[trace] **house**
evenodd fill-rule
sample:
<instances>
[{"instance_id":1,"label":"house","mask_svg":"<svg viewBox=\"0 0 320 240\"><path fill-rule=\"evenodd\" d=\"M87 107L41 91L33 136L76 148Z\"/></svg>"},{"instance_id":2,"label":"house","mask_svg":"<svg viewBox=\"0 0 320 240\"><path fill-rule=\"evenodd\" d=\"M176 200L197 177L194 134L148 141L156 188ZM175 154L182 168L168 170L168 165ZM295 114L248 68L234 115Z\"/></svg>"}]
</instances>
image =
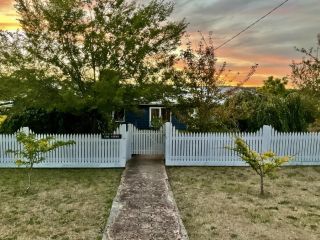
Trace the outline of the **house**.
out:
<instances>
[{"instance_id":1,"label":"house","mask_svg":"<svg viewBox=\"0 0 320 240\"><path fill-rule=\"evenodd\" d=\"M147 103L139 104L136 111L129 111L121 110L123 111L114 112L114 120L119 123L132 124L139 129L152 129L152 120L155 118L159 118L166 122L171 122L174 127L179 130L186 130L187 126L182 122L172 113L170 109L165 107L163 103L159 101ZM220 89L222 93L226 93L230 91L255 90L256 88L225 86L221 86ZM185 94L185 98L187 99L191 97L189 94ZM168 100L173 104L177 101L170 99L172 100Z\"/></svg>"},{"instance_id":2,"label":"house","mask_svg":"<svg viewBox=\"0 0 320 240\"><path fill-rule=\"evenodd\" d=\"M115 122L126 124L132 124L139 129L152 129L152 122L155 118L164 120L162 122L171 122L173 126L180 130L186 130L186 125L179 121L176 116L172 113L170 109L165 107L161 102L151 102L146 104L140 104L137 109L138 110L132 111L127 111L125 110L114 112L114 118Z\"/></svg>"}]
</instances>

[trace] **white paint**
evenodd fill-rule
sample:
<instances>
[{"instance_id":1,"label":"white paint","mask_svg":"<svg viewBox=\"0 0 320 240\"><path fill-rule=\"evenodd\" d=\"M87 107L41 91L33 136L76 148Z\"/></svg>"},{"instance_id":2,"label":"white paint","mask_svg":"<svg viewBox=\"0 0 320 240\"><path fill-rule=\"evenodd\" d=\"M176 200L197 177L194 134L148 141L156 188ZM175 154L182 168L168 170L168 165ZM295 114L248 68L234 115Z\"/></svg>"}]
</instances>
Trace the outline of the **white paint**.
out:
<instances>
[{"instance_id":1,"label":"white paint","mask_svg":"<svg viewBox=\"0 0 320 240\"><path fill-rule=\"evenodd\" d=\"M61 147L44 155L46 159L45 161L39 164L35 165L35 167L42 168L108 168L125 167L126 161L131 158L131 150L125 124L116 131L122 135L122 139L102 139L100 134L37 134L35 137L39 139L47 136L51 136L58 140L66 141L73 140L77 143L75 144ZM16 140L15 134L8 135L3 133L0 137L0 167L16 167L13 156L6 154L7 150L12 149L17 150L23 148Z\"/></svg>"},{"instance_id":2,"label":"white paint","mask_svg":"<svg viewBox=\"0 0 320 240\"><path fill-rule=\"evenodd\" d=\"M165 131L164 133L165 128L163 127L159 130L141 130L130 124L128 126L128 133L129 131L132 153L133 154L151 155L164 154Z\"/></svg>"},{"instance_id":3,"label":"white paint","mask_svg":"<svg viewBox=\"0 0 320 240\"><path fill-rule=\"evenodd\" d=\"M140 130L131 125L122 125L114 132L122 135L121 139L102 139L100 134L58 134L49 135L59 140L67 141L74 140L76 144L62 147L56 150L45 154L46 160L42 163L35 166L41 168L104 168L125 167L126 161L130 159L132 154L144 154L148 155L165 154L166 166L247 166L233 151L226 148L228 146L234 147L234 139L237 135L242 138L257 152L272 151L281 156L294 156L294 159L287 164L290 165L320 165L320 133L280 133L268 126L265 126L257 132L253 133L191 133L178 131L173 127L171 123L166 123L165 127L158 130ZM16 167L12 156L6 155L6 150L11 149L22 149L16 139L15 134L2 134L0 137L0 167ZM36 137L41 138L49 136L45 134L37 134Z\"/></svg>"},{"instance_id":4,"label":"white paint","mask_svg":"<svg viewBox=\"0 0 320 240\"><path fill-rule=\"evenodd\" d=\"M234 138L238 136L244 139L249 145L252 148L258 152L272 151L281 156L294 156L294 159L290 161L287 165L320 165L320 133L281 133L277 132L269 126L265 126L256 133L191 133L179 132L170 123L166 123L166 150L165 157L167 166L247 166L234 152L226 146L234 147Z\"/></svg>"}]
</instances>

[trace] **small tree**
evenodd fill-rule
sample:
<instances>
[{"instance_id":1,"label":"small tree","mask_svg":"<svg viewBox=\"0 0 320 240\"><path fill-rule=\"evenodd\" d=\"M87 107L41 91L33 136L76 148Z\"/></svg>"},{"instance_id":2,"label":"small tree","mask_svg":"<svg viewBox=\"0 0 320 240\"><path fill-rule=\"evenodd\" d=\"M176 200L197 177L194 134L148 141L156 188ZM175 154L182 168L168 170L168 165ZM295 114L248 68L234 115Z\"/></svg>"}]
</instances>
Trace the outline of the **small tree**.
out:
<instances>
[{"instance_id":1,"label":"small tree","mask_svg":"<svg viewBox=\"0 0 320 240\"><path fill-rule=\"evenodd\" d=\"M230 149L236 152L240 158L248 164L249 164L252 169L260 176L260 194L264 196L264 177L275 171L279 167L290 160L293 157L287 156L281 157L270 151L262 153L259 153L251 149L247 143L242 139L240 137L236 137L235 142L236 147Z\"/></svg>"},{"instance_id":2,"label":"small tree","mask_svg":"<svg viewBox=\"0 0 320 240\"><path fill-rule=\"evenodd\" d=\"M57 141L52 137L47 137L39 139L36 138L35 134L27 134L23 132L19 132L16 137L17 141L23 146L23 150L7 150L7 153L12 154L16 158L15 163L19 166L25 165L28 171L28 186L26 191L27 193L31 186L31 174L34 164L42 163L45 159L44 154L62 146L73 144L76 142L72 141Z\"/></svg>"}]
</instances>

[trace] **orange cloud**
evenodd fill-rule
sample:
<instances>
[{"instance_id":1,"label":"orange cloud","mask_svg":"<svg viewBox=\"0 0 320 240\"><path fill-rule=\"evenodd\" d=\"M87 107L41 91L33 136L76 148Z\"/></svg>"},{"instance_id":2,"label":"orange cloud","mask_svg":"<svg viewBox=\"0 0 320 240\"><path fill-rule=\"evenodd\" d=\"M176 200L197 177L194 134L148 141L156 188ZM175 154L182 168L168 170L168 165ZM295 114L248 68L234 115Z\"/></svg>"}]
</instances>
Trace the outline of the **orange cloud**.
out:
<instances>
[{"instance_id":1,"label":"orange cloud","mask_svg":"<svg viewBox=\"0 0 320 240\"><path fill-rule=\"evenodd\" d=\"M266 53L262 54L255 52L250 49L240 48L231 48L226 46L216 51L216 55L218 59L218 63L226 62L227 64L226 70L232 70L233 75L239 73L239 76L235 79L236 81L229 84L234 85L239 81L245 79L250 70L250 67L256 64L260 64L259 65L254 75L243 85L248 86L261 86L266 79L270 76L281 78L286 76L290 74L291 70L289 65L292 61L286 56ZM193 32L189 34L189 38L192 42L192 48L197 50L201 34L197 32ZM186 39L183 39L183 44L186 44ZM207 41L207 36L203 34L205 39ZM215 47L217 45L213 38ZM179 63L179 68L183 67Z\"/></svg>"},{"instance_id":2,"label":"orange cloud","mask_svg":"<svg viewBox=\"0 0 320 240\"><path fill-rule=\"evenodd\" d=\"M16 30L19 26L19 24L17 20L18 17L16 13L13 4L14 6L14 1L12 0L1 0L0 3L0 30Z\"/></svg>"},{"instance_id":3,"label":"orange cloud","mask_svg":"<svg viewBox=\"0 0 320 240\"><path fill-rule=\"evenodd\" d=\"M219 62L227 61L227 69L231 69L235 73L239 72L240 74L238 80L242 80L246 76L250 69L250 67L257 63L259 66L256 72L244 85L251 86L260 86L268 76L283 77L291 73L289 65L292 61L286 56L282 55L278 55L274 53L259 53L254 51L256 50L243 47L235 47L231 48L228 44L226 46L216 51ZM20 27L17 19L18 17L13 6L14 0L0 0L0 30L15 30ZM192 42L192 47L196 49L201 35L197 32L190 32L190 39ZM222 43L223 39L219 39L220 35L214 36L214 44ZM186 44L186 39L182 38L182 43ZM207 39L206 32L203 36Z\"/></svg>"},{"instance_id":4,"label":"orange cloud","mask_svg":"<svg viewBox=\"0 0 320 240\"><path fill-rule=\"evenodd\" d=\"M0 5L0 9L5 8L3 7L8 7L12 6L14 1L12 0L1 0Z\"/></svg>"}]
</instances>

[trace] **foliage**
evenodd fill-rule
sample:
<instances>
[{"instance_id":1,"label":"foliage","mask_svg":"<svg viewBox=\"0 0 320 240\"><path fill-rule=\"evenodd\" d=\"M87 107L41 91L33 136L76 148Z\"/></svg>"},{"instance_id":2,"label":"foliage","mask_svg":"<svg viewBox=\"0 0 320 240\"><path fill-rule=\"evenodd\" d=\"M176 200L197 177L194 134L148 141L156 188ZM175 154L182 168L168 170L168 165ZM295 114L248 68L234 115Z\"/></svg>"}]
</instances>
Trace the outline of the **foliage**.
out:
<instances>
[{"instance_id":1,"label":"foliage","mask_svg":"<svg viewBox=\"0 0 320 240\"><path fill-rule=\"evenodd\" d=\"M304 55L300 62L294 61L290 64L292 70L291 77L293 81L300 91L310 99L316 107L316 115L317 121L310 125L309 129L312 130L319 131L319 129L316 125L320 118L320 68L319 49L320 51L320 34L318 34L318 46L315 48L306 49L304 48L296 48L296 50Z\"/></svg>"},{"instance_id":2,"label":"foliage","mask_svg":"<svg viewBox=\"0 0 320 240\"><path fill-rule=\"evenodd\" d=\"M304 56L300 62L293 61L291 65L290 65L292 70L291 77L293 81L298 87L298 88L307 93L319 99L320 97L320 61L318 53L320 45L319 41L319 45L316 51L312 48L308 50L304 48L298 49L297 47L297 51L301 52Z\"/></svg>"},{"instance_id":3,"label":"foliage","mask_svg":"<svg viewBox=\"0 0 320 240\"><path fill-rule=\"evenodd\" d=\"M251 89L239 91L231 97L225 102L225 107L232 113L229 117L234 124L238 126L239 130L244 131L255 131L259 129L264 125L271 125L277 130L282 132L297 131L305 131L308 129L308 125L315 120L317 112L316 108L311 100L296 90L286 89L287 79L280 79L269 77L261 88L256 90Z\"/></svg>"},{"instance_id":4,"label":"foliage","mask_svg":"<svg viewBox=\"0 0 320 240\"><path fill-rule=\"evenodd\" d=\"M260 177L260 194L264 196L264 177L275 171L279 167L285 163L287 163L292 157L285 156L281 158L274 153L270 151L262 153L259 153L251 149L245 141L238 136L235 140L235 147L230 149L236 152L242 160L246 162Z\"/></svg>"},{"instance_id":5,"label":"foliage","mask_svg":"<svg viewBox=\"0 0 320 240\"><path fill-rule=\"evenodd\" d=\"M103 118L105 125L101 127L100 132L110 128L112 119L112 112L122 108L129 108L145 97L148 90L147 97L152 98L152 94L149 90L151 86L157 86L162 83L161 72L170 67L171 57L170 52L175 50L185 29L187 24L183 21L176 22L168 20L174 8L173 3L157 0L153 0L145 5L138 6L134 1L116 0L85 1L77 0L58 1L54 0L43 1L37 0L17 0L15 5L21 26L21 31L12 32L0 31L0 78L2 82L0 89L0 100L13 101L13 106L7 114L20 114L29 109L43 109L49 112L56 111L74 114L84 111L97 111Z\"/></svg>"},{"instance_id":6,"label":"foliage","mask_svg":"<svg viewBox=\"0 0 320 240\"><path fill-rule=\"evenodd\" d=\"M3 123L0 128L0 133L14 133L19 130L23 126L28 126L33 132L38 133L82 133L98 133L103 126L104 122L104 118L97 110L83 109L82 111L75 113L62 112L57 110L50 111L50 112L40 109L27 109L21 114L11 114Z\"/></svg>"},{"instance_id":7,"label":"foliage","mask_svg":"<svg viewBox=\"0 0 320 240\"><path fill-rule=\"evenodd\" d=\"M300 62L292 61L291 68L292 72L291 73L291 77L293 82L306 97L316 106L315 113L317 120L310 124L309 129L311 131L319 131L318 123L320 118L320 67L319 51L320 49L320 34L318 34L318 43L317 41L318 46L315 48L306 49L304 48L296 48L296 50L304 55Z\"/></svg>"},{"instance_id":8,"label":"foliage","mask_svg":"<svg viewBox=\"0 0 320 240\"><path fill-rule=\"evenodd\" d=\"M35 164L39 164L45 160L44 154L51 151L63 146L73 144L76 142L72 141L57 141L52 137L48 137L37 139L35 134L27 134L23 132L18 132L16 136L18 143L22 144L23 148L22 150L7 150L7 153L12 154L16 158L15 162L17 166L25 165L28 170L28 186L26 191L30 190L31 184L31 172Z\"/></svg>"},{"instance_id":9,"label":"foliage","mask_svg":"<svg viewBox=\"0 0 320 240\"><path fill-rule=\"evenodd\" d=\"M164 124L165 123L162 118L158 117L153 117L151 121L151 127L156 130L159 130Z\"/></svg>"},{"instance_id":10,"label":"foliage","mask_svg":"<svg viewBox=\"0 0 320 240\"><path fill-rule=\"evenodd\" d=\"M209 41L208 45L204 38L199 43L198 50L192 50L191 42L188 38L187 48L181 52L180 63L184 66L183 70L179 72L175 79L175 84L181 89L181 93L178 94L178 108L176 108L176 114L181 120L187 124L188 130L203 132L227 130L227 117L228 115L222 107L222 104L228 96L232 95L237 87L233 88L222 88L228 80L235 80L236 77L230 78L231 71L226 69L227 64L224 62L220 65L219 65L212 39L211 33L209 35ZM241 81L238 81L238 87L248 80L255 71L258 65L251 66L251 68L246 78Z\"/></svg>"},{"instance_id":11,"label":"foliage","mask_svg":"<svg viewBox=\"0 0 320 240\"><path fill-rule=\"evenodd\" d=\"M308 130L311 132L320 132L320 118L316 119L313 123L308 126Z\"/></svg>"},{"instance_id":12,"label":"foliage","mask_svg":"<svg viewBox=\"0 0 320 240\"><path fill-rule=\"evenodd\" d=\"M0 126L4 123L7 118L7 116L5 115L0 115Z\"/></svg>"},{"instance_id":13,"label":"foliage","mask_svg":"<svg viewBox=\"0 0 320 240\"><path fill-rule=\"evenodd\" d=\"M286 86L288 83L288 79L286 78L281 78L283 79L277 78L272 77L274 76L269 76L268 79L264 80L263 85L260 90L260 92L273 95L283 96L287 94L288 92L286 88Z\"/></svg>"}]
</instances>

